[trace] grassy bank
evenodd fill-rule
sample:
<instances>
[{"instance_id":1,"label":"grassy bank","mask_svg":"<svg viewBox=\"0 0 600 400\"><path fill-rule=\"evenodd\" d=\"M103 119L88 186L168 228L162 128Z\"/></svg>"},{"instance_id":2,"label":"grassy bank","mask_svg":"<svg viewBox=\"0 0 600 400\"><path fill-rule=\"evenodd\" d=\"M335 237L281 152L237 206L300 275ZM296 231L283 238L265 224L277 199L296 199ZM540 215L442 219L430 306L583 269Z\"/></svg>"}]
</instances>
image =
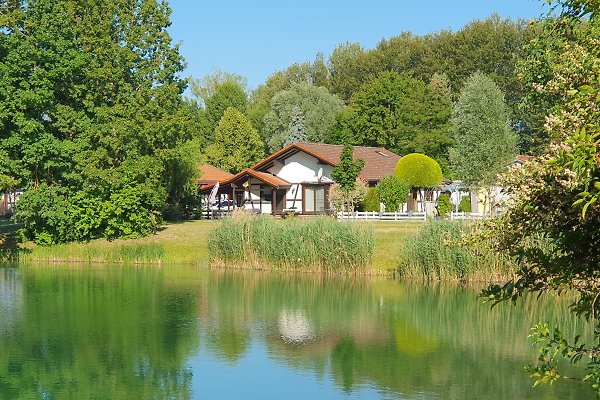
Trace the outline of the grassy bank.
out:
<instances>
[{"instance_id":1,"label":"grassy bank","mask_svg":"<svg viewBox=\"0 0 600 400\"><path fill-rule=\"evenodd\" d=\"M374 243L369 273L386 274L397 271L405 278L443 280L456 279L489 280L494 277L508 276L513 271L491 254L485 255L481 249L467 249L457 246L456 239L460 237L455 228L449 228L446 221L425 223L408 221L388 222L373 221L366 224L372 229ZM140 239L107 241L97 240L87 243L74 243L45 247L37 246L32 243L21 244L10 233L0 233L0 259L23 262L62 263L116 263L173 265L179 264L196 265L209 265L208 239L210 234L221 222L201 220L167 225L155 235ZM271 251L282 251L281 242L264 242ZM331 221L341 226L365 224L352 221ZM224 243L231 243L235 239L226 236L222 238ZM281 220L274 220L275 224L286 224Z\"/></svg>"},{"instance_id":2,"label":"grassy bank","mask_svg":"<svg viewBox=\"0 0 600 400\"><path fill-rule=\"evenodd\" d=\"M14 234L0 233L0 259L24 262L97 263L136 263L170 265L172 264L209 265L209 256L207 243L210 232L219 224L215 221L200 220L167 225L155 235L140 239L107 241L97 240L87 243L73 243L43 247L30 243L22 244L17 241ZM399 247L406 237L418 231L423 224L419 222L370 222L374 237L374 248L372 260L372 270L376 273L387 273L397 267L399 260ZM356 224L352 221L345 221L341 224Z\"/></svg>"},{"instance_id":3,"label":"grassy bank","mask_svg":"<svg viewBox=\"0 0 600 400\"><path fill-rule=\"evenodd\" d=\"M278 220L268 217L254 217L244 213L235 214L231 217L224 220L210 233L208 246L211 257L211 264L228 267L285 270L364 273L370 272L374 244L373 231L369 225L343 223L329 217L322 217L306 219L292 218L284 220Z\"/></svg>"},{"instance_id":4,"label":"grassy bank","mask_svg":"<svg viewBox=\"0 0 600 400\"><path fill-rule=\"evenodd\" d=\"M155 234L145 238L126 240L95 240L88 243L75 243L63 244L45 247L36 245L32 243L19 244L12 235L0 234L1 248L2 259L12 258L16 261L23 262L43 262L82 263L184 264L200 265L208 263L207 239L209 233L216 224L212 221L191 221L168 225Z\"/></svg>"}]
</instances>

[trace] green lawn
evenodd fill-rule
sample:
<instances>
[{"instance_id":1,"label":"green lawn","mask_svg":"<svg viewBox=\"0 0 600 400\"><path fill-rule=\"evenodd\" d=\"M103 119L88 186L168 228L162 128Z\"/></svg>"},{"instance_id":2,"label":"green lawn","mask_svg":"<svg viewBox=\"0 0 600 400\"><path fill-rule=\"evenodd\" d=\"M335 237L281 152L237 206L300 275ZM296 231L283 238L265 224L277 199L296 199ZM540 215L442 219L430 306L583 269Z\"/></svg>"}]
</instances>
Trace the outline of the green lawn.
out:
<instances>
[{"instance_id":1,"label":"green lawn","mask_svg":"<svg viewBox=\"0 0 600 400\"><path fill-rule=\"evenodd\" d=\"M9 234L0 234L1 247L3 256L18 254L18 261L107 263L105 262L123 262L166 265L177 264L207 265L209 260L207 241L209 233L218 222L202 220L170 224L166 226L157 233L148 237L139 239L106 241L107 240L97 240L87 243L74 243L45 247L37 246L33 243L19 244ZM373 227L375 238L375 246L373 262L374 273L383 273L396 267L398 263L399 247L408 235L417 231L422 224L421 222L385 222L373 221L368 223Z\"/></svg>"}]
</instances>

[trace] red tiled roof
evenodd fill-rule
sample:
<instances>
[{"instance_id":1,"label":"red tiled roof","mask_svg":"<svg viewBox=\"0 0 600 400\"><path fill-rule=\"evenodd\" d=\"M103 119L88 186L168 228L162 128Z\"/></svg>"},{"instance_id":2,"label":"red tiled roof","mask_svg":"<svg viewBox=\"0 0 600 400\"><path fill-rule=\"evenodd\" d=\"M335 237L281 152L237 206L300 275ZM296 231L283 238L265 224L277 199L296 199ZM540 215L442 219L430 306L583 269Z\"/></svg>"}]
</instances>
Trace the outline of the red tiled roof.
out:
<instances>
[{"instance_id":1,"label":"red tiled roof","mask_svg":"<svg viewBox=\"0 0 600 400\"><path fill-rule=\"evenodd\" d=\"M225 180L234 176L234 175L228 172L222 170L213 166L207 164L198 165L198 170L200 170L202 174L198 181L199 184L204 184L215 183L219 181Z\"/></svg>"},{"instance_id":2,"label":"red tiled roof","mask_svg":"<svg viewBox=\"0 0 600 400\"><path fill-rule=\"evenodd\" d=\"M225 186L242 179L247 179L246 175L253 177L270 186L274 188L286 188L290 186L290 183L280 178L269 173L264 172L260 172L249 168L246 168L237 174L232 176L227 179L219 181L219 186ZM212 188L216 182L211 182L210 184L204 185L199 189L203 192L205 192Z\"/></svg>"},{"instance_id":3,"label":"red tiled roof","mask_svg":"<svg viewBox=\"0 0 600 400\"><path fill-rule=\"evenodd\" d=\"M369 181L378 181L384 177L392 175L400 156L382 147L374 147L354 146L354 150L353 159L363 159L365 164L359 176L364 180ZM254 169L259 169L277 158L285 158L299 151L302 151L330 165L335 166L340 162L340 157L343 149L342 145L321 144L311 143L296 143L284 148L259 162L252 167Z\"/></svg>"}]
</instances>

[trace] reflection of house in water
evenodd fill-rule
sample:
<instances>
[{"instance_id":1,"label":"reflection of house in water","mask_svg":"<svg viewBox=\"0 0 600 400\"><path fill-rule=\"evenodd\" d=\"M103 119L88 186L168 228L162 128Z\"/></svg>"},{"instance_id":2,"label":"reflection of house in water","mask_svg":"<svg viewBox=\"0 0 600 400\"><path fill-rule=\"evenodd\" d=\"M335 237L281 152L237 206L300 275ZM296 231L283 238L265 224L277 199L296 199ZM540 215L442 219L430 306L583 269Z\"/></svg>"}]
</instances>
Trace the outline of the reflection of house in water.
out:
<instances>
[{"instance_id":1,"label":"reflection of house in water","mask_svg":"<svg viewBox=\"0 0 600 400\"><path fill-rule=\"evenodd\" d=\"M4 334L13 330L14 330L20 319L21 315L23 299L21 282L18 270L14 269L0 268L0 334Z\"/></svg>"},{"instance_id":2,"label":"reflection of house in water","mask_svg":"<svg viewBox=\"0 0 600 400\"><path fill-rule=\"evenodd\" d=\"M278 324L279 332L284 341L294 343L301 343L310 340L314 338L314 330L311 323L304 312L299 310L289 311L284 309L279 313Z\"/></svg>"}]
</instances>

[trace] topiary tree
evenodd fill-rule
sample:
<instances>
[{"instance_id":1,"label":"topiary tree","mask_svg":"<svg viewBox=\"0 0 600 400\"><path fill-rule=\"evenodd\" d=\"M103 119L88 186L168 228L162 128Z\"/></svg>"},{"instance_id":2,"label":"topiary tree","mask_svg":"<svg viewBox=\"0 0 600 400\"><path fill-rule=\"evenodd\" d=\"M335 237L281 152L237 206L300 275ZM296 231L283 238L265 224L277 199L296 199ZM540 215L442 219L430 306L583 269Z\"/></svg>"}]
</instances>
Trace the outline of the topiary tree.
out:
<instances>
[{"instance_id":1,"label":"topiary tree","mask_svg":"<svg viewBox=\"0 0 600 400\"><path fill-rule=\"evenodd\" d=\"M438 163L433 159L425 155L417 153L412 153L401 158L396 165L394 175L402 182L410 185L415 193L421 195L421 203L425 199L429 197L432 190L440 185L443 179L442 171Z\"/></svg>"},{"instance_id":2,"label":"topiary tree","mask_svg":"<svg viewBox=\"0 0 600 400\"><path fill-rule=\"evenodd\" d=\"M377 186L379 192L380 200L384 203L386 211L394 212L398 210L401 204L407 201L406 200L411 188L409 184L401 182L397 177L392 175L382 179Z\"/></svg>"}]
</instances>

